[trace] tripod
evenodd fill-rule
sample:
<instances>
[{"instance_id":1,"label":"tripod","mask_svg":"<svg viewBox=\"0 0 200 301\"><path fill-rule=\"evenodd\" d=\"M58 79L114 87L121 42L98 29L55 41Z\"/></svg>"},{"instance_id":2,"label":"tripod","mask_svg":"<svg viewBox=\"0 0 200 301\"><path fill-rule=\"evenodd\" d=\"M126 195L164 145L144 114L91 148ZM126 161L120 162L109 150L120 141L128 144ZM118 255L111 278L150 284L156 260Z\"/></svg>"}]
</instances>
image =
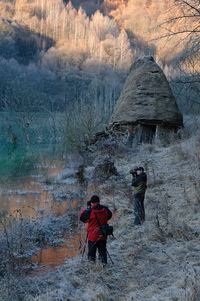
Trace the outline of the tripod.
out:
<instances>
[{"instance_id":1,"label":"tripod","mask_svg":"<svg viewBox=\"0 0 200 301\"><path fill-rule=\"evenodd\" d=\"M82 259L83 261L84 254L85 252L88 239L88 232L87 230L86 239L85 237L84 247L82 253ZM106 247L106 251L109 258L112 264L114 265L114 263ZM94 247L95 246L97 242L94 242L96 243L92 246Z\"/></svg>"},{"instance_id":2,"label":"tripod","mask_svg":"<svg viewBox=\"0 0 200 301\"><path fill-rule=\"evenodd\" d=\"M86 248L88 237L88 232L87 230L86 239L85 237L84 247L82 253L82 260L86 249Z\"/></svg>"}]
</instances>

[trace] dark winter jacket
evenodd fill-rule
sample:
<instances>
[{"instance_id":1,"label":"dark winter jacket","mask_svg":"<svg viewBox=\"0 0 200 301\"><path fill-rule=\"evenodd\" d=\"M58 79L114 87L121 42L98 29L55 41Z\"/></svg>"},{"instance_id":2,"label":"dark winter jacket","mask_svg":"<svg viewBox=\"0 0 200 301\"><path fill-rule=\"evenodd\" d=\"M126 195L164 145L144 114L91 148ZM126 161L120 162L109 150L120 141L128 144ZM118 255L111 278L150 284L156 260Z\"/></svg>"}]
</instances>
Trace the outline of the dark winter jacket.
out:
<instances>
[{"instance_id":1,"label":"dark winter jacket","mask_svg":"<svg viewBox=\"0 0 200 301\"><path fill-rule=\"evenodd\" d=\"M94 213L96 213L101 224L102 225L108 224L107 223L107 222L112 216L112 212L108 209L109 208L98 203L96 203L92 205L92 207L86 210L82 210L82 211L79 218L80 218L81 221L85 223L88 223L88 239L89 241L93 241L106 240L107 238L100 233L100 228L98 224L97 220Z\"/></svg>"},{"instance_id":2,"label":"dark winter jacket","mask_svg":"<svg viewBox=\"0 0 200 301\"><path fill-rule=\"evenodd\" d=\"M147 185L147 177L145 172L143 172L138 176L136 177L138 178L133 178L132 182L132 186L134 186L134 194L140 194L144 195L145 193L145 192Z\"/></svg>"}]
</instances>

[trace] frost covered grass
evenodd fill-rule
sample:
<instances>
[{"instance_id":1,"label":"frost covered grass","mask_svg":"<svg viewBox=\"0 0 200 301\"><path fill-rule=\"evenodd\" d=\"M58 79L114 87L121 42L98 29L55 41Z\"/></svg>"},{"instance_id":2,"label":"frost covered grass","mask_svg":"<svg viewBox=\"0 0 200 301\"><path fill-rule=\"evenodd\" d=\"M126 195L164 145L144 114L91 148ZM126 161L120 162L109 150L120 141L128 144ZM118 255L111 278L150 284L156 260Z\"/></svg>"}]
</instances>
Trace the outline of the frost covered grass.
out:
<instances>
[{"instance_id":1,"label":"frost covered grass","mask_svg":"<svg viewBox=\"0 0 200 301\"><path fill-rule=\"evenodd\" d=\"M1 228L0 243L1 246L0 251L0 300L25 300L26 292L30 290L37 291L36 286L34 289L30 284L26 275L34 266L31 260L32 255L36 254L41 248L48 245L56 247L63 243L63 237L66 231L71 232L73 221L73 212L71 216L67 214L61 217L55 217L50 213L43 217L39 217L31 220L23 216L20 209L15 211L13 215L2 212L0 216L0 230Z\"/></svg>"},{"instance_id":2,"label":"frost covered grass","mask_svg":"<svg viewBox=\"0 0 200 301\"><path fill-rule=\"evenodd\" d=\"M108 265L104 268L98 263L94 265L88 264L86 254L82 260L81 255L66 261L65 265L54 270L43 274L36 278L26 278L26 285L24 284L25 297L17 300L38 301L48 300L89 301L100 301L107 300L111 301L138 300L144 301L148 300L177 301L200 301L200 292L199 288L200 274L199 251L200 246L199 237L200 233L199 198L199 181L200 163L199 154L200 140L198 134L180 140L168 147L160 147L156 145L141 145L132 150L118 154L116 149L112 156L119 175L110 177L105 181L100 181L93 186L91 193L98 193L103 203L109 206L115 213L115 217L112 222L116 239L108 239L108 251L115 265L112 265L108 257ZM132 227L133 219L133 197L131 191L131 176L128 171L135 165L144 165L148 175L148 187L145 200L146 220L142 226ZM102 148L102 152L94 147L91 155L94 159L104 159L106 149Z\"/></svg>"}]
</instances>

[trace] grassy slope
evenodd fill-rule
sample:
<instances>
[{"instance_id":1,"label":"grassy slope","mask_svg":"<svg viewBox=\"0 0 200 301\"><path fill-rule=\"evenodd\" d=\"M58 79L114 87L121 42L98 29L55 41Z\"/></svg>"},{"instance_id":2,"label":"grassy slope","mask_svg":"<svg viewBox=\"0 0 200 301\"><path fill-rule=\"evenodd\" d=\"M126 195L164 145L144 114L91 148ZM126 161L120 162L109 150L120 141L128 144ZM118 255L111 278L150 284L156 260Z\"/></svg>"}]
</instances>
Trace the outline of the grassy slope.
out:
<instances>
[{"instance_id":1,"label":"grassy slope","mask_svg":"<svg viewBox=\"0 0 200 301\"><path fill-rule=\"evenodd\" d=\"M108 249L115 264L110 264L104 269L100 266L89 265L86 259L82 262L79 256L68 261L66 265L54 272L44 275L44 282L48 283L48 292L30 300L116 300L169 300L200 300L200 292L198 287L200 266L199 257L199 250L200 216L198 212L200 207L199 190L199 171L198 167L200 162L198 156L200 144L196 137L164 148L156 146L140 146L137 152L133 150L116 157L116 166L122 177L117 179L111 179L101 186L98 191L106 203L116 210L116 218L114 222L116 239L108 241ZM138 163L146 165L148 177L148 188L146 196L146 222L140 227L130 227L129 225L133 220L133 206L130 193L130 185L131 177L127 172Z\"/></svg>"}]
</instances>

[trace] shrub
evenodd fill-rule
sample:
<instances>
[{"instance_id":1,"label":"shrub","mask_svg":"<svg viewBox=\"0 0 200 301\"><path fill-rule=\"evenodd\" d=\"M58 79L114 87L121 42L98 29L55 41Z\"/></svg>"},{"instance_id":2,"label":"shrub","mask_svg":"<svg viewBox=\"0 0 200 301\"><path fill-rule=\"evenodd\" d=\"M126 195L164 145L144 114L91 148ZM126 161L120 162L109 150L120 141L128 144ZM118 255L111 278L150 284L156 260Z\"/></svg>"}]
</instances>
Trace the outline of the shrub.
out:
<instances>
[{"instance_id":1,"label":"shrub","mask_svg":"<svg viewBox=\"0 0 200 301\"><path fill-rule=\"evenodd\" d=\"M64 143L68 150L75 150L80 151L86 148L91 142L97 132L103 129L106 123L106 119L95 107L93 103L86 104L76 103L70 107L65 117L65 123L64 134L65 138Z\"/></svg>"}]
</instances>

